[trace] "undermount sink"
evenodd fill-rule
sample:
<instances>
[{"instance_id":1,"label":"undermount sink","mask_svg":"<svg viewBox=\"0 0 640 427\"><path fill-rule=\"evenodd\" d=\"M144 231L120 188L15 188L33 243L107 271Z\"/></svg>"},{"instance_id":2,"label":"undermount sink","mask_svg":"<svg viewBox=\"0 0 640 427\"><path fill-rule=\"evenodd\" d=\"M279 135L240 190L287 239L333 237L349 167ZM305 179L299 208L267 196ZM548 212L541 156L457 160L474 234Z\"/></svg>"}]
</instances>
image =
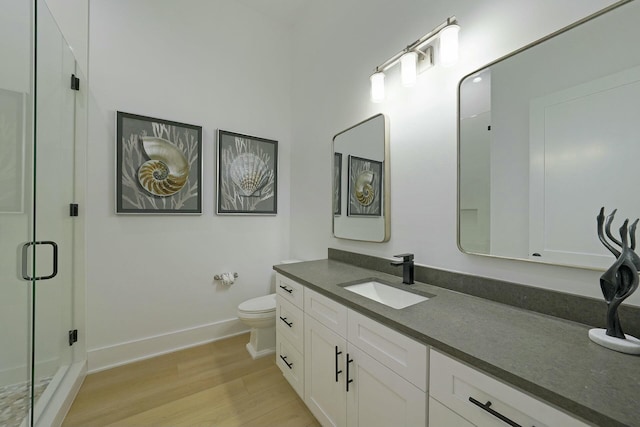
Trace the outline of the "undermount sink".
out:
<instances>
[{"instance_id":1,"label":"undermount sink","mask_svg":"<svg viewBox=\"0 0 640 427\"><path fill-rule=\"evenodd\" d=\"M430 298L410 292L372 280L361 283L345 286L344 289L355 293L388 306L397 309L401 309L427 300Z\"/></svg>"}]
</instances>

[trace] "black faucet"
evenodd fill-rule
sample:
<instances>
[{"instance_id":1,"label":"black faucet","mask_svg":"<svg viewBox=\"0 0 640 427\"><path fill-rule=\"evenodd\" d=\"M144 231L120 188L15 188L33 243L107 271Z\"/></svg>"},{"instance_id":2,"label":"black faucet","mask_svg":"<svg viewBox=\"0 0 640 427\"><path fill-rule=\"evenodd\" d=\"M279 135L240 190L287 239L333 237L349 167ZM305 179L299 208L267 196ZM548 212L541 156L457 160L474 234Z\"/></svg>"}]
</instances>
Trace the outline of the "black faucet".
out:
<instances>
[{"instance_id":1,"label":"black faucet","mask_svg":"<svg viewBox=\"0 0 640 427\"><path fill-rule=\"evenodd\" d=\"M403 267L403 284L414 284L414 255L409 253L406 254L394 255L394 257L399 257L403 258L403 261L397 261L391 262L391 265L397 266L402 265Z\"/></svg>"}]
</instances>

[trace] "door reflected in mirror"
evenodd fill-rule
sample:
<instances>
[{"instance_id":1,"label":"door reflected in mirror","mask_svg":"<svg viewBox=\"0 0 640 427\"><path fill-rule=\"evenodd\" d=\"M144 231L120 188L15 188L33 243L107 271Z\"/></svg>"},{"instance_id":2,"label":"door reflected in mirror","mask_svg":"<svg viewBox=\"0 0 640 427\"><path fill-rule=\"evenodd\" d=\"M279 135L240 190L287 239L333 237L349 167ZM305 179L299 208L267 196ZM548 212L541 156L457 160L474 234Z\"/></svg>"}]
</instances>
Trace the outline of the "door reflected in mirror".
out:
<instances>
[{"instance_id":1,"label":"door reflected in mirror","mask_svg":"<svg viewBox=\"0 0 640 427\"><path fill-rule=\"evenodd\" d=\"M470 74L461 81L459 88L459 164L458 243L461 250L468 253L598 269L607 269L615 259L599 242L596 231L596 216L603 205L609 211L618 208L618 217L634 219L640 216L640 199L638 195L637 163L640 158L640 51L635 44L640 38L640 2L620 2L590 18Z\"/></svg>"},{"instance_id":2,"label":"door reflected in mirror","mask_svg":"<svg viewBox=\"0 0 640 427\"><path fill-rule=\"evenodd\" d=\"M389 241L390 235L389 161L388 119L383 115L378 114L334 136L333 141L333 189L332 193L333 205L333 233L335 237L354 240L377 242Z\"/></svg>"}]
</instances>

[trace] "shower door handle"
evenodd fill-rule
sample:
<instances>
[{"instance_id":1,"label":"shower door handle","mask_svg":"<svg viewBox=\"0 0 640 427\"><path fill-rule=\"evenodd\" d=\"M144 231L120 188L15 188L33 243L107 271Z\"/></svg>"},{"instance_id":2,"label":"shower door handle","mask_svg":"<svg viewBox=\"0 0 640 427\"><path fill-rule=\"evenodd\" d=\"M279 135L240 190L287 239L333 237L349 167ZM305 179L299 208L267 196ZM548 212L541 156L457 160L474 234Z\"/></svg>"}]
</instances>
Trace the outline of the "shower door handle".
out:
<instances>
[{"instance_id":1,"label":"shower door handle","mask_svg":"<svg viewBox=\"0 0 640 427\"><path fill-rule=\"evenodd\" d=\"M58 272L58 245L53 241L38 241L34 242L30 242L26 243L22 246L22 275L23 279L28 281L35 280L47 280L52 278L56 276ZM34 246L34 250L36 245L51 245L53 249L53 271L49 276L31 277L28 274L28 250L30 246Z\"/></svg>"}]
</instances>

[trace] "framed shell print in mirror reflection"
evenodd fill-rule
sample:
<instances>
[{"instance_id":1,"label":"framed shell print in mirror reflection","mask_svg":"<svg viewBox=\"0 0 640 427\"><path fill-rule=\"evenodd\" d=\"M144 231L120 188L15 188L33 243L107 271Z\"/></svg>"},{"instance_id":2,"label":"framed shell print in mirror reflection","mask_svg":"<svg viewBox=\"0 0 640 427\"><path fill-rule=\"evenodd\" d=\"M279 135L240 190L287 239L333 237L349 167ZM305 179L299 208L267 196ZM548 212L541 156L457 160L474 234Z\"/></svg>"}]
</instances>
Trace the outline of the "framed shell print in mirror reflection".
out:
<instances>
[{"instance_id":1,"label":"framed shell print in mirror reflection","mask_svg":"<svg viewBox=\"0 0 640 427\"><path fill-rule=\"evenodd\" d=\"M349 174L348 180L349 184L348 189L349 193L348 202L348 216L381 216L381 195L382 169L382 162L349 155L349 162L348 166Z\"/></svg>"},{"instance_id":2,"label":"framed shell print in mirror reflection","mask_svg":"<svg viewBox=\"0 0 640 427\"><path fill-rule=\"evenodd\" d=\"M116 147L116 214L202 214L202 127L121 112L117 112Z\"/></svg>"},{"instance_id":3,"label":"framed shell print in mirror reflection","mask_svg":"<svg viewBox=\"0 0 640 427\"><path fill-rule=\"evenodd\" d=\"M230 132L218 129L216 157L217 161L217 193L216 212L220 215L277 215L277 183L278 145L277 141Z\"/></svg>"},{"instance_id":4,"label":"framed shell print in mirror reflection","mask_svg":"<svg viewBox=\"0 0 640 427\"><path fill-rule=\"evenodd\" d=\"M333 174L333 192L332 190L333 200L334 216L338 216L341 215L342 207L341 198L342 200L342 191L341 187L342 177L342 153L334 153Z\"/></svg>"}]
</instances>

